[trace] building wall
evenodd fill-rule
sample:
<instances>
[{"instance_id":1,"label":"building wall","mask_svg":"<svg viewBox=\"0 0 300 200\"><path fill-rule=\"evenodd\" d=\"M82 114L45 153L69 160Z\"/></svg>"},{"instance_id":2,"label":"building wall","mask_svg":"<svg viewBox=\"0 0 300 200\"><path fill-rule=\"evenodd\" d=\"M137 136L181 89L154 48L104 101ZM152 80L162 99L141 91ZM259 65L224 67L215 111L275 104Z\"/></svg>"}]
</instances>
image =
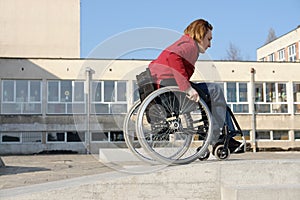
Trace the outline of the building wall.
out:
<instances>
[{"instance_id":1,"label":"building wall","mask_svg":"<svg viewBox=\"0 0 300 200\"><path fill-rule=\"evenodd\" d=\"M135 80L137 75L146 68L150 61L146 60L106 60L84 59L30 59L0 58L0 154L21 153L36 153L44 151L61 150L75 151L81 153L89 151L96 153L100 147L108 147L113 148L126 146L122 136L123 119L135 100L137 101ZM247 132L247 139L250 143L254 137L258 137L256 141L258 148L282 148L287 149L300 147L300 111L300 87L300 63L258 62L232 62L210 61L197 61L196 66L196 72L192 78L195 82L208 81L216 82L223 85L227 103L231 106L242 129ZM88 92L89 78L92 83L101 83L102 87L100 94L105 96L108 92L108 96L115 95L114 100L87 103ZM60 90L59 95L68 96L64 90L63 83L69 83L73 85L68 89L72 97L52 102L49 88L51 83L62 84L56 89ZM19 83L28 84L27 90L29 95L35 96L30 84L38 83L40 92L38 99L32 100L32 98L26 100L18 98L20 95L18 87L23 88ZM252 84L262 85L266 91L271 86L275 88L273 96L277 100L269 101L268 92L263 92L264 101L255 101L256 96L252 96L251 89L258 90ZM110 108L116 106L121 110L107 110L103 112L87 113L87 105L97 105L104 104ZM239 99L231 100L230 91L232 84L236 89L232 97L239 97L238 91L243 89L239 85L247 86L245 101ZM255 113L256 124L255 129L260 134L254 135L252 121L253 113L251 108L253 100L258 109ZM81 91L84 96L80 102L75 101L78 91L74 90L78 82L85 87ZM7 85L12 84L15 94L9 96L7 101ZM113 83L117 92L105 89L104 83ZM73 107L78 102L83 108L78 113ZM234 109L236 105L247 105L245 110ZM260 107L269 107L269 111L259 111ZM60 112L61 106L67 106L71 107ZM34 108L35 103L41 107L37 112ZM284 85L284 96L279 89ZM124 99L118 100L118 94ZM58 107L58 111L49 109ZM286 109L277 110L278 106ZM6 136L14 136L8 140ZM255 83L250 83L253 77ZM118 85L122 86L119 92ZM13 140L15 136L20 139ZM293 98L298 98L296 103ZM53 140L52 136L58 137ZM254 69L255 74L251 73Z\"/></svg>"},{"instance_id":2,"label":"building wall","mask_svg":"<svg viewBox=\"0 0 300 200\"><path fill-rule=\"evenodd\" d=\"M0 0L0 57L34 57L57 58L80 58L80 0L15 0Z\"/></svg>"}]
</instances>

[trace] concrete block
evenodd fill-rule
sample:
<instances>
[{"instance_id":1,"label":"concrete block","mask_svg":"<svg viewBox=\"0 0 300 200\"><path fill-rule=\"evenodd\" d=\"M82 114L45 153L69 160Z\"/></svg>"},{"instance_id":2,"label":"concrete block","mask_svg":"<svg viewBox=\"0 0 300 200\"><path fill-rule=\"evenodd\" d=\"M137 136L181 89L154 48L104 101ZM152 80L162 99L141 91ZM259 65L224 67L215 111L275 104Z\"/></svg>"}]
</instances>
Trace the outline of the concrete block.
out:
<instances>
[{"instance_id":1,"label":"concrete block","mask_svg":"<svg viewBox=\"0 0 300 200\"><path fill-rule=\"evenodd\" d=\"M106 163L125 162L133 162L140 161L129 149L125 148L100 148L99 151L99 158L101 162Z\"/></svg>"}]
</instances>

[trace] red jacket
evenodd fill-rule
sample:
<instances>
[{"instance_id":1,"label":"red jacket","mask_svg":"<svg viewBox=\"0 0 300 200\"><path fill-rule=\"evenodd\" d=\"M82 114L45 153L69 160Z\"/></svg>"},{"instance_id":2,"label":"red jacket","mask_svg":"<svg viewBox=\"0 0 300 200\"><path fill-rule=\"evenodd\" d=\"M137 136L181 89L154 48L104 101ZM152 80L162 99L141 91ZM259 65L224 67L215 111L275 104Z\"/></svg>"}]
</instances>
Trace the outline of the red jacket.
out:
<instances>
[{"instance_id":1,"label":"red jacket","mask_svg":"<svg viewBox=\"0 0 300 200\"><path fill-rule=\"evenodd\" d=\"M149 64L149 68L153 77L155 82L159 84L162 79L166 79L173 78L176 80L177 84L181 90L187 90L190 86L189 80L193 74L195 69L194 66L198 58L199 54L199 49L197 43L191 38L187 35L183 35L182 37L170 46L163 50L161 54L154 60Z\"/></svg>"}]
</instances>

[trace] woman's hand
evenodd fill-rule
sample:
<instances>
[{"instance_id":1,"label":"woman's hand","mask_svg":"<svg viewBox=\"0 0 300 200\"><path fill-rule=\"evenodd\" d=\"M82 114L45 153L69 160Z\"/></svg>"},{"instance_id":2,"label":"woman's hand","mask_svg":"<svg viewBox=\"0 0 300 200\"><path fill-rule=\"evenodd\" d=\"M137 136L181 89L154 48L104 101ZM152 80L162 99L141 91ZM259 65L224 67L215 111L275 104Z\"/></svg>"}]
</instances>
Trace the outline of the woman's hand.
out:
<instances>
[{"instance_id":1,"label":"woman's hand","mask_svg":"<svg viewBox=\"0 0 300 200\"><path fill-rule=\"evenodd\" d=\"M198 102L200 98L198 93L194 88L190 87L186 90L186 91L188 98L193 101Z\"/></svg>"}]
</instances>

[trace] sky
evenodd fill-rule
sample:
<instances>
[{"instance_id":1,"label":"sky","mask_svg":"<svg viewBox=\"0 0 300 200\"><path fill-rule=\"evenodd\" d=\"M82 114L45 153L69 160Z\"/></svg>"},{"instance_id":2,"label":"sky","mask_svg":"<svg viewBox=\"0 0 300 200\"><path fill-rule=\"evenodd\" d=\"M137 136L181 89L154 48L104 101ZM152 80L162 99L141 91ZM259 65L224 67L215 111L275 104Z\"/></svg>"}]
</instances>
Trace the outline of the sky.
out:
<instances>
[{"instance_id":1,"label":"sky","mask_svg":"<svg viewBox=\"0 0 300 200\"><path fill-rule=\"evenodd\" d=\"M256 49L264 45L270 29L274 30L277 37L281 36L295 29L300 23L300 0L294 0L196 0L108 0L81 0L81 28L81 57L113 58L140 59L154 59L162 49L175 41L189 24L196 19L202 18L208 20L213 26L213 38L211 48L207 50L207 53L212 60L223 60L227 58L227 54L230 44L234 45L239 51L242 60L249 61L256 61ZM127 53L133 51L133 48L141 49L143 46L145 50L137 53ZM92 54L99 48L107 53ZM158 45L154 43L156 39L162 42ZM135 42L139 44L133 46L127 46ZM129 50L126 54L124 48ZM147 44L142 40L148 40ZM155 44L152 47L149 43ZM121 52L120 47L124 47Z\"/></svg>"}]
</instances>

